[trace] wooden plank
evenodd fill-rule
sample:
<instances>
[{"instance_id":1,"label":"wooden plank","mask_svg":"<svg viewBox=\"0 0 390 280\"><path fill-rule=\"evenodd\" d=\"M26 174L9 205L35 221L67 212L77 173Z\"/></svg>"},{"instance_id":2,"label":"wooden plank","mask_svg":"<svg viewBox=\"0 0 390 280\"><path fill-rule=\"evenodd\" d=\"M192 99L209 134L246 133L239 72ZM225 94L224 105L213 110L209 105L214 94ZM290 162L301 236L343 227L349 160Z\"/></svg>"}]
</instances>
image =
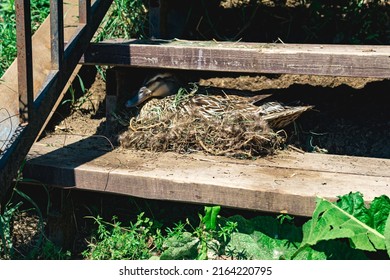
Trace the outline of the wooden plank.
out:
<instances>
[{"instance_id":1,"label":"wooden plank","mask_svg":"<svg viewBox=\"0 0 390 280\"><path fill-rule=\"evenodd\" d=\"M179 40L168 41L156 40L143 41L139 40L114 40L91 45L80 62L90 64L97 64L121 66L166 68L171 69L194 70L263 73L292 74L304 74L338 76L390 78L390 46L352 45L330 45L243 43L187 41Z\"/></svg>"},{"instance_id":2,"label":"wooden plank","mask_svg":"<svg viewBox=\"0 0 390 280\"><path fill-rule=\"evenodd\" d=\"M183 155L172 153L153 153L124 150L112 150L108 141L101 137L54 136L32 146L24 172L24 176L46 184L104 192L116 193L152 199L179 201L206 204L216 204L231 207L310 216L315 206L315 197L319 196L333 200L346 193L360 191L368 201L383 194L390 196L390 175L389 171L390 160L386 159L361 158L326 155L299 154L290 152L280 154L269 159L261 159L253 161L239 160L221 157L206 156L201 154Z\"/></svg>"},{"instance_id":3,"label":"wooden plank","mask_svg":"<svg viewBox=\"0 0 390 280\"><path fill-rule=\"evenodd\" d=\"M269 167L273 167L291 169L299 169L322 172L349 174L382 177L390 177L390 161L387 159L360 157L349 156L327 155L316 153L302 153L287 151L283 151L276 155L258 159L255 161L234 161L235 164L251 165ZM217 161L230 162L227 158L220 157L213 160Z\"/></svg>"}]
</instances>

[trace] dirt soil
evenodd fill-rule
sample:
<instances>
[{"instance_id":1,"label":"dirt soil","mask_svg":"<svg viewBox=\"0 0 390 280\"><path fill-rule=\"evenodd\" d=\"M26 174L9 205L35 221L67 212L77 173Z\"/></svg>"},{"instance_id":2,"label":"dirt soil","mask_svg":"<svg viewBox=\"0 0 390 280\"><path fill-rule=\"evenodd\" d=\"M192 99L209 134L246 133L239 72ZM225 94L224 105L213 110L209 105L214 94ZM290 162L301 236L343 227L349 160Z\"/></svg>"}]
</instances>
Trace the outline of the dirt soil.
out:
<instances>
[{"instance_id":1,"label":"dirt soil","mask_svg":"<svg viewBox=\"0 0 390 280\"><path fill-rule=\"evenodd\" d=\"M308 85L314 87L326 87L333 88L345 85L355 89L363 89L369 82L380 81L380 79L370 78L359 78L337 77L318 76L310 75L286 75L264 76L258 75L260 76L239 76L234 78L226 77L220 77L205 79L201 79L199 84L202 86L210 86L215 87L236 89L240 90L257 91L269 89L286 89L294 85Z\"/></svg>"},{"instance_id":2,"label":"dirt soil","mask_svg":"<svg viewBox=\"0 0 390 280\"><path fill-rule=\"evenodd\" d=\"M105 116L105 98L106 94L105 83L90 66L85 69L83 69L80 74L86 82L87 92L85 95L80 89L80 84L76 80L72 86L76 92L76 99L78 99L74 104L73 109L68 107L72 107L72 101L60 106L52 118L52 120L48 127L49 133L85 135L104 134ZM69 92L67 96L64 97L63 102L71 99Z\"/></svg>"}]
</instances>

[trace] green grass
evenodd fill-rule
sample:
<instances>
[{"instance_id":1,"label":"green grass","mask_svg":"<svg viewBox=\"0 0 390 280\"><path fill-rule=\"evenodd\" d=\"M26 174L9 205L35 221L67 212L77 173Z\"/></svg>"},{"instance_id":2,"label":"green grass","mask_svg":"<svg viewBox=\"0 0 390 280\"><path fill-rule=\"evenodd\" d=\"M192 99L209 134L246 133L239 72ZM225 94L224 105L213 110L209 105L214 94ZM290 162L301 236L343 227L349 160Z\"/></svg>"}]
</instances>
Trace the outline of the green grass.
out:
<instances>
[{"instance_id":1,"label":"green grass","mask_svg":"<svg viewBox=\"0 0 390 280\"><path fill-rule=\"evenodd\" d=\"M142 38L145 34L144 28L146 20L146 8L141 0L114 0L113 4L109 12L109 16L105 17L97 34L94 39L98 41L109 38L132 38L137 37ZM14 0L9 0L0 2L0 78L15 59L17 53L16 44L16 34L15 9ZM39 26L48 15L50 11L50 7L49 0L36 0L31 2L31 12L32 32L36 31Z\"/></svg>"},{"instance_id":2,"label":"green grass","mask_svg":"<svg viewBox=\"0 0 390 280\"><path fill-rule=\"evenodd\" d=\"M95 35L94 41L97 42L107 39L113 39L118 38L123 39L138 38L142 39L146 36L144 28L145 28L147 20L147 9L144 4L145 1L141 0L114 0L113 3ZM98 73L105 82L106 76L105 71L106 67L104 66L96 66Z\"/></svg>"},{"instance_id":3,"label":"green grass","mask_svg":"<svg viewBox=\"0 0 390 280\"><path fill-rule=\"evenodd\" d=\"M15 9L14 0L8 0L1 3L0 6L0 77L4 74L6 70L11 64L15 58L17 53L16 44L16 32L15 13ZM37 0L35 1L31 1L31 13L32 31L35 32L43 21L46 18L50 11L49 0Z\"/></svg>"},{"instance_id":4,"label":"green grass","mask_svg":"<svg viewBox=\"0 0 390 280\"><path fill-rule=\"evenodd\" d=\"M142 0L114 0L112 5L108 12L108 15L104 18L102 23L95 37L95 41L100 41L105 39L120 38L126 39L133 38L141 38L145 37L145 32L144 28L146 23L147 17L147 10Z\"/></svg>"}]
</instances>

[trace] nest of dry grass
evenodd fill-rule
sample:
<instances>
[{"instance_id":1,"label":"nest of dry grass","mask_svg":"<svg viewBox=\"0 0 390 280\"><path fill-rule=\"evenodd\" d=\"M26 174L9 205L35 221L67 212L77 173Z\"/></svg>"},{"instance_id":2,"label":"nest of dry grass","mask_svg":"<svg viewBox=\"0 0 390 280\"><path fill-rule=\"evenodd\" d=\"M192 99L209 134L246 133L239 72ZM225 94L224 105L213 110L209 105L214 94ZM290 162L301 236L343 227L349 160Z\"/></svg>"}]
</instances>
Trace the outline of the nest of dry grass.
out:
<instances>
[{"instance_id":1,"label":"nest of dry grass","mask_svg":"<svg viewBox=\"0 0 390 280\"><path fill-rule=\"evenodd\" d=\"M142 109L137 117L130 117L128 130L119 136L120 145L124 148L160 152L171 151L181 153L188 153L196 151L202 151L210 155L241 157L252 157L263 156L272 154L282 146L285 141L285 133L281 131L275 133L261 116L250 111L240 110L234 110L226 111L220 114L206 116L200 110L188 110L192 93L187 93L149 101Z\"/></svg>"}]
</instances>

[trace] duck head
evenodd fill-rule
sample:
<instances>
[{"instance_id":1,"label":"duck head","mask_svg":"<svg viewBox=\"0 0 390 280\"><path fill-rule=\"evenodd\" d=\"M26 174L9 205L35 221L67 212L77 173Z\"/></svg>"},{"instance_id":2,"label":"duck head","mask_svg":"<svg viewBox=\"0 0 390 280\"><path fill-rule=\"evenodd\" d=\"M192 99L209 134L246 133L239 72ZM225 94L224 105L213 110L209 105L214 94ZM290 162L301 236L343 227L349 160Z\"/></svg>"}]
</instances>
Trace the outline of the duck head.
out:
<instances>
[{"instance_id":1,"label":"duck head","mask_svg":"<svg viewBox=\"0 0 390 280\"><path fill-rule=\"evenodd\" d=\"M165 97L174 94L176 94L179 88L179 83L176 77L168 72L163 74L159 74L154 76L150 79L145 82L143 86L139 89L135 96L128 100L125 105L128 109L129 108L135 107L148 100L154 97Z\"/></svg>"}]
</instances>

